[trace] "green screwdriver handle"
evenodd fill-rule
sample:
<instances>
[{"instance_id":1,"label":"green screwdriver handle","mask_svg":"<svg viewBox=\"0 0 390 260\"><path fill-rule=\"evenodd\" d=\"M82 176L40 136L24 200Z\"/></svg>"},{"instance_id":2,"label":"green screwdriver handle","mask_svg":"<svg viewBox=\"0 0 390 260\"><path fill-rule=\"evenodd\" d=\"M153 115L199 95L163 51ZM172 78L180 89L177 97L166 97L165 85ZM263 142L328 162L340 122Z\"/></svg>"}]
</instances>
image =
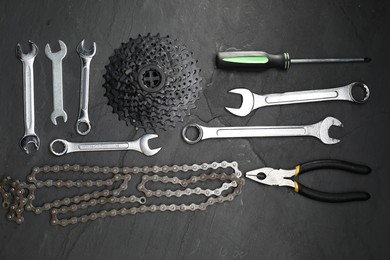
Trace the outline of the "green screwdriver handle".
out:
<instances>
[{"instance_id":1,"label":"green screwdriver handle","mask_svg":"<svg viewBox=\"0 0 390 260\"><path fill-rule=\"evenodd\" d=\"M259 70L271 68L275 68L283 70L287 70L290 68L291 62L289 54L285 53L276 55L271 54L261 51L236 51L232 52L219 52L217 55L217 67L224 69L259 69Z\"/></svg>"}]
</instances>

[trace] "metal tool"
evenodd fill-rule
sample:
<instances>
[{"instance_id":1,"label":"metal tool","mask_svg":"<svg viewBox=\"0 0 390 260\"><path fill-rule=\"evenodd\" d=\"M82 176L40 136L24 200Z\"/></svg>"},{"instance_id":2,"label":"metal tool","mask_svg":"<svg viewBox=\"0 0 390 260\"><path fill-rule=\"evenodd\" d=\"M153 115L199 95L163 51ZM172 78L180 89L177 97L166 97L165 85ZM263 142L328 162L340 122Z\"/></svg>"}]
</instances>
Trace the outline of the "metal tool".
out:
<instances>
[{"instance_id":1,"label":"metal tool","mask_svg":"<svg viewBox=\"0 0 390 260\"><path fill-rule=\"evenodd\" d=\"M177 40L167 36L153 35L149 34L135 38L130 38L128 42L122 43L120 47L114 51L113 56L109 57L109 63L106 67L106 72L103 76L105 80L103 86L105 90L105 95L108 99L108 103L112 108L112 112L118 115L119 119L138 128L143 128L148 132L155 132L159 129L167 130L188 117L196 106L196 102L199 98L203 86L197 61L191 51Z\"/></svg>"},{"instance_id":2,"label":"metal tool","mask_svg":"<svg viewBox=\"0 0 390 260\"><path fill-rule=\"evenodd\" d=\"M271 54L261 51L235 51L231 52L219 52L217 55L217 67L225 69L257 69L262 70L271 68L275 68L283 70L288 70L292 64L317 63L339 63L362 62L369 62L372 60L369 58L330 58L308 59L291 59L288 53L279 54L275 55Z\"/></svg>"},{"instance_id":3,"label":"metal tool","mask_svg":"<svg viewBox=\"0 0 390 260\"><path fill-rule=\"evenodd\" d=\"M148 140L158 137L158 135L152 134L147 134L134 141L126 142L95 142L75 143L69 142L65 140L61 139L57 139L53 140L50 144L50 151L55 155L59 156L70 153L79 152L109 151L117 151L132 150L140 152L148 156L154 155L159 152L162 148L151 149L148 144ZM62 151L58 152L55 151L54 146L56 143L62 144L64 148Z\"/></svg>"},{"instance_id":4,"label":"metal tool","mask_svg":"<svg viewBox=\"0 0 390 260\"><path fill-rule=\"evenodd\" d=\"M196 124L191 124L184 127L182 131L182 136L185 141L190 144L195 144L202 140L214 138L234 138L257 137L274 137L297 136L310 136L315 137L322 141L325 144L335 144L341 141L340 140L329 137L328 131L331 126L335 126L342 127L342 123L337 119L332 117L328 117L323 120L315 124L303 126L253 126L231 127L206 127ZM187 135L187 133L190 128L195 128L197 131L197 137L194 139L190 139Z\"/></svg>"},{"instance_id":5,"label":"metal tool","mask_svg":"<svg viewBox=\"0 0 390 260\"><path fill-rule=\"evenodd\" d=\"M360 191L341 193L331 193L314 190L303 185L292 179L293 177L303 173L319 169L337 169L347 171L358 174L368 174L372 171L368 166L360 165L348 162L337 160L317 160L298 165L293 169L289 170L279 169L275 169L267 167L253 170L246 173L246 177L252 180L266 185L275 186L286 186L294 189L294 191L302 195L315 200L327 202L343 202L369 200L370 196L367 192Z\"/></svg>"},{"instance_id":6,"label":"metal tool","mask_svg":"<svg viewBox=\"0 0 390 260\"><path fill-rule=\"evenodd\" d=\"M53 86L53 111L51 115L51 120L55 126L57 124L56 117L62 117L64 122L68 121L67 120L67 114L64 110L63 105L63 88L62 65L62 61L64 57L65 57L67 53L67 49L66 45L63 41L59 40L58 42L60 47L60 51L54 53L52 52L49 44L46 44L45 51L46 55L52 62Z\"/></svg>"},{"instance_id":7,"label":"metal tool","mask_svg":"<svg viewBox=\"0 0 390 260\"><path fill-rule=\"evenodd\" d=\"M237 116L246 116L252 111L261 107L279 105L285 105L290 104L303 103L338 100L347 101L358 103L364 103L369 97L369 88L364 83L358 82L354 82L342 87L327 89L290 92L277 94L259 95L251 92L250 90L243 88L234 89L229 91L231 93L242 95L242 103L240 108L233 108L225 107L229 112Z\"/></svg>"},{"instance_id":8,"label":"metal tool","mask_svg":"<svg viewBox=\"0 0 390 260\"><path fill-rule=\"evenodd\" d=\"M204 210L213 205L233 201L240 193L246 181L241 176L237 162L223 162L217 162L187 165L131 167L109 167L70 165L47 165L40 167L34 167L26 182L12 179L8 177L0 180L0 195L3 199L2 206L8 210L7 219L21 225L24 221L23 212L28 211L38 214L49 212L51 217L50 224L64 226L111 217L131 215L149 212L179 212ZM57 197L66 193L71 187L76 189L80 192L77 196L69 194L68 197ZM57 200L47 201L47 196L49 191L55 191ZM158 184L161 189L152 189L148 187L151 183ZM70 179L77 174L83 176L75 180ZM45 197L46 204L37 202L42 200L41 195ZM177 198L174 203L166 198ZM49 178L55 174L55 179ZM136 188L130 185L136 183ZM137 194L131 194L137 189ZM184 172L187 177L182 177ZM100 206L106 206L103 210Z\"/></svg>"},{"instance_id":9,"label":"metal tool","mask_svg":"<svg viewBox=\"0 0 390 260\"><path fill-rule=\"evenodd\" d=\"M96 44L94 41L91 49L84 49L84 40L80 42L77 48L77 53L79 54L81 61L81 81L80 102L80 106L78 119L76 125L76 131L81 135L85 135L89 133L91 129L91 125L90 123L88 111L89 95L89 86L90 68L90 64L92 59L96 52Z\"/></svg>"},{"instance_id":10,"label":"metal tool","mask_svg":"<svg viewBox=\"0 0 390 260\"><path fill-rule=\"evenodd\" d=\"M21 46L17 43L16 50L16 56L22 61L23 65L23 86L24 108L24 118L25 132L20 142L20 146L28 155L29 151L27 146L32 143L37 151L40 146L40 140L35 131L35 119L34 96L34 75L33 66L34 60L38 52L38 48L36 44L31 41L29 41L31 51L27 53L23 53Z\"/></svg>"}]
</instances>

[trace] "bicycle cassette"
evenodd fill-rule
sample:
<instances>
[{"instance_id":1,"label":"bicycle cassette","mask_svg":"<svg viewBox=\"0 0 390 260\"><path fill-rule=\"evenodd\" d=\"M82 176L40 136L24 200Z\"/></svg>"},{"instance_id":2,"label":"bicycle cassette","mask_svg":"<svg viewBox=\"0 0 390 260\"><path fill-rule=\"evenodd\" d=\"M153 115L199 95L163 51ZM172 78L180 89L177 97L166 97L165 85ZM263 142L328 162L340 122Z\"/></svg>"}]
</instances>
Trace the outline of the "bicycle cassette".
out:
<instances>
[{"instance_id":1,"label":"bicycle cassette","mask_svg":"<svg viewBox=\"0 0 390 260\"><path fill-rule=\"evenodd\" d=\"M109 63L106 67L105 82L103 86L106 90L105 95L108 99L108 103L113 109L113 113L117 113L120 120L125 120L127 124L131 124L138 128L143 128L154 132L158 129L166 130L170 127L174 127L177 122L182 122L185 117L190 115L190 111L196 107L195 103L199 96L201 89L201 78L199 74L200 70L196 65L196 60L192 57L192 53L183 45L168 37L153 36L149 35L130 38L127 43L122 43L121 47L114 51L114 55L109 58Z\"/></svg>"}]
</instances>

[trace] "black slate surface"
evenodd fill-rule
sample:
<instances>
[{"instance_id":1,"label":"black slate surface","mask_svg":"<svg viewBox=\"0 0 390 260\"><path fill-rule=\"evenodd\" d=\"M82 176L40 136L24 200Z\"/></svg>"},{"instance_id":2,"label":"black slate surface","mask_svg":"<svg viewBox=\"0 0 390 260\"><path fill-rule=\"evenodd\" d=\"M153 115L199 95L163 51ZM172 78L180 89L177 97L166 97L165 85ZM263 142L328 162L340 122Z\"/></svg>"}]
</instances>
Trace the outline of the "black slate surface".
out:
<instances>
[{"instance_id":1,"label":"black slate surface","mask_svg":"<svg viewBox=\"0 0 390 260\"><path fill-rule=\"evenodd\" d=\"M390 255L388 244L390 214L388 200L390 194L389 159L390 140L388 134L390 107L388 103L389 88L390 4L386 1L118 1L40 1L2 1L0 11L0 73L2 78L0 92L0 130L2 137L0 149L0 177L9 176L23 181L34 165L74 163L104 166L147 166L236 160L242 172L265 166L289 168L298 163L321 158L341 159L369 165L374 170L370 176L357 176L326 171L305 176L303 181L308 185L330 191L361 189L369 191L372 197L369 201L336 205L312 201L296 194L289 189L263 186L248 180L241 195L232 202L214 206L203 212L169 213L152 213L106 219L67 227L50 226L48 214L37 215L25 213L25 223L19 226L5 219L6 210L0 209L0 259L388 259ZM313 138L288 138L208 140L191 147L179 137L183 124L166 132L159 132L160 139L152 144L162 146L164 150L150 158L131 152L73 154L57 158L49 153L48 142L58 137L73 141L132 140L143 133L118 121L104 97L103 80L104 68L114 49L129 38L151 32L177 38L192 50L202 69L204 91L191 118L186 122L196 122L210 126L263 125L294 125L315 123L330 115L342 120L344 128L330 131L343 141L336 145L325 145ZM235 117L224 110L224 106L233 106L241 101L226 91L243 86L260 94L341 86L357 80L363 81L370 87L371 97L365 105L337 102L269 107L243 118ZM229 48L241 50L263 50L273 53L288 51L292 57L370 56L373 62L367 64L329 65L295 65L287 72L272 70L261 73L230 72L216 69L214 63L215 53ZM33 156L26 155L17 147L23 132L22 64L15 56L15 44L20 43L25 47L30 38L39 46L40 52L35 61L36 129L41 139L41 149ZM80 67L75 48L82 39L97 42L97 53L92 62L90 101L90 115L93 125L92 133L84 137L77 135L74 127L78 112ZM51 63L44 55L45 43L55 46L59 38L68 45L68 55L64 61L64 105L69 117L67 123L54 126L49 119L52 110Z\"/></svg>"}]
</instances>

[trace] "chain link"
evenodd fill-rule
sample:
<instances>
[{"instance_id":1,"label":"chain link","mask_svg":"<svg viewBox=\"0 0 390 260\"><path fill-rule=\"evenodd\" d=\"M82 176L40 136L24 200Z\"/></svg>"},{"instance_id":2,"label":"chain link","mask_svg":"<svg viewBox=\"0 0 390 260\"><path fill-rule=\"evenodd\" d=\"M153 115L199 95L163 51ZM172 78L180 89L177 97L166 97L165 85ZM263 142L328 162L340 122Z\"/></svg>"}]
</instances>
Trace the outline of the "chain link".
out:
<instances>
[{"instance_id":1,"label":"chain link","mask_svg":"<svg viewBox=\"0 0 390 260\"><path fill-rule=\"evenodd\" d=\"M31 174L27 177L27 182L21 182L8 177L0 181L0 194L3 199L2 207L8 210L7 219L20 224L25 220L21 214L25 211L31 211L36 214L40 214L46 211L50 212L52 225L59 225L64 226L109 217L131 215L148 212L167 211L190 211L203 210L214 204L233 200L241 191L244 181L238 168L237 162L224 162L218 162L188 165L159 166L147 167L107 167L71 165L62 165L34 167ZM43 187L50 188L76 188L107 187L102 190L64 198L45 203L40 206L34 205L35 191ZM70 173L72 172L86 174L106 174L111 176L106 179L88 180L58 180L49 179L41 180L37 178L37 174L62 173ZM207 198L205 202L185 204L153 204L147 205L147 198L176 197L189 196L191 195L201 195ZM137 206L126 208L96 211L80 216L74 214L92 207L109 204L124 204L126 203L137 203ZM163 173L192 172L212 170L232 168L233 173L203 173L199 175L192 175L186 179L157 174ZM123 191L127 190L132 175L142 174L141 181L137 186L137 190L143 193L142 197L133 196L120 196ZM146 188L147 182L178 185L186 189L179 189L153 190ZM219 188L209 189L194 186L197 182L216 181L222 182ZM119 186L110 190L107 188L120 181ZM59 217L67 213L68 217Z\"/></svg>"}]
</instances>

